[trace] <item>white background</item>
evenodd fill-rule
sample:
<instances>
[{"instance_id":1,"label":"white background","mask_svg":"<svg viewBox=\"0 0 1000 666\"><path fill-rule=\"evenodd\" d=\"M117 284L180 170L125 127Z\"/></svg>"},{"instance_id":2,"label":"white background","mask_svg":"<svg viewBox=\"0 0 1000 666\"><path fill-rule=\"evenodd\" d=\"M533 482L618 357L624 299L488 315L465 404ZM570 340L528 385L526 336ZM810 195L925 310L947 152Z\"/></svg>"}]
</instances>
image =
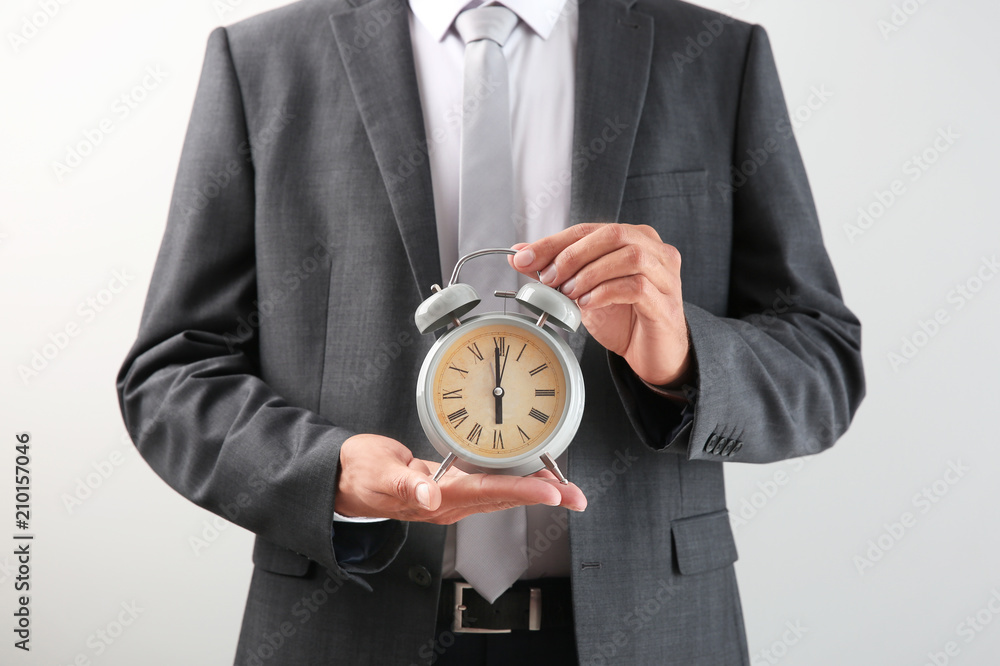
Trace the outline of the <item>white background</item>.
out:
<instances>
[{"instance_id":1,"label":"white background","mask_svg":"<svg viewBox=\"0 0 1000 666\"><path fill-rule=\"evenodd\" d=\"M894 25L892 1L714 0L704 4L767 27L813 187L826 240L848 303L863 321L868 395L851 430L835 448L819 457L758 467L728 466L728 499L741 556L738 567L753 663L794 665L995 664L1000 653L1000 620L973 628L967 617L987 623L1000 608L997 400L1000 279L977 282L983 262L1000 252L996 205L1000 52L995 36L1000 5L986 0L902 2ZM208 32L213 28L285 3L269 0L67 1L33 34L23 26L43 9L41 0L6 0L0 13L0 151L0 310L3 314L0 367L0 542L12 545L14 433L30 430L33 486L32 653L13 649L14 545L0 547L0 663L63 664L82 655L95 664L231 664L249 577L251 535L234 526L212 532L213 516L186 502L150 471L124 436L114 390L115 373L134 337L159 241ZM111 128L80 164L60 178L53 167L107 117ZM23 380L17 369L74 323L79 329L36 375ZM853 238L846 229L898 179L905 190ZM110 644L94 637L122 617L123 602L142 611ZM927 150L935 161L916 179L906 162ZM930 337L920 329L940 309L946 319ZM939 131L958 134L944 152L932 148ZM162 80L140 91L148 68L160 71ZM952 290L965 284L977 291L970 301ZM903 357L904 338L922 345ZM124 113L120 96L130 94L134 107ZM10 34L31 35L15 46ZM205 539L197 553L190 539Z\"/></svg>"}]
</instances>

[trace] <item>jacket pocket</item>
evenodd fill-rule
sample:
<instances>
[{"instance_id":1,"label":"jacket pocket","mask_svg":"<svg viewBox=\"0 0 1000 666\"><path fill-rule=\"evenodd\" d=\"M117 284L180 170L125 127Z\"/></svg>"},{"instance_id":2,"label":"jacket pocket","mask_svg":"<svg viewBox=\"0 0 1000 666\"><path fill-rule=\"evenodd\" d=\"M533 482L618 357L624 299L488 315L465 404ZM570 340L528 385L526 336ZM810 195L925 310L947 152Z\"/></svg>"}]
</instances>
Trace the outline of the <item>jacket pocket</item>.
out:
<instances>
[{"instance_id":1,"label":"jacket pocket","mask_svg":"<svg viewBox=\"0 0 1000 666\"><path fill-rule=\"evenodd\" d=\"M253 562L255 566L267 571L284 575L297 576L304 576L308 573L311 561L305 556L274 544L257 536L253 550Z\"/></svg>"},{"instance_id":2,"label":"jacket pocket","mask_svg":"<svg viewBox=\"0 0 1000 666\"><path fill-rule=\"evenodd\" d=\"M634 176L627 177L622 201L628 201L664 197L698 196L707 193L707 171L702 170L667 172Z\"/></svg>"},{"instance_id":3,"label":"jacket pocket","mask_svg":"<svg viewBox=\"0 0 1000 666\"><path fill-rule=\"evenodd\" d=\"M738 558L735 542L731 527L727 509L714 512L693 516L672 521L671 526L677 565L680 573L686 575L694 574L721 568L733 564Z\"/></svg>"}]
</instances>

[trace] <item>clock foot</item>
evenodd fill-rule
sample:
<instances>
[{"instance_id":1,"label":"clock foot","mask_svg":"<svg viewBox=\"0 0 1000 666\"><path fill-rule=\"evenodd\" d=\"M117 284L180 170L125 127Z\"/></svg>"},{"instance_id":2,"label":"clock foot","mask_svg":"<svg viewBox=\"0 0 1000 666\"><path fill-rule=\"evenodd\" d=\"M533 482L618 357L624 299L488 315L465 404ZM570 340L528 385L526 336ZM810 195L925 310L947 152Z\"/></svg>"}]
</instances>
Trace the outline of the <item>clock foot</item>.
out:
<instances>
[{"instance_id":1,"label":"clock foot","mask_svg":"<svg viewBox=\"0 0 1000 666\"><path fill-rule=\"evenodd\" d=\"M562 473L556 463L547 452L539 457L547 469L551 471L563 485L568 485L568 481Z\"/></svg>"},{"instance_id":2,"label":"clock foot","mask_svg":"<svg viewBox=\"0 0 1000 666\"><path fill-rule=\"evenodd\" d=\"M438 482L450 468L458 457L453 453L449 453L433 476L433 481Z\"/></svg>"}]
</instances>

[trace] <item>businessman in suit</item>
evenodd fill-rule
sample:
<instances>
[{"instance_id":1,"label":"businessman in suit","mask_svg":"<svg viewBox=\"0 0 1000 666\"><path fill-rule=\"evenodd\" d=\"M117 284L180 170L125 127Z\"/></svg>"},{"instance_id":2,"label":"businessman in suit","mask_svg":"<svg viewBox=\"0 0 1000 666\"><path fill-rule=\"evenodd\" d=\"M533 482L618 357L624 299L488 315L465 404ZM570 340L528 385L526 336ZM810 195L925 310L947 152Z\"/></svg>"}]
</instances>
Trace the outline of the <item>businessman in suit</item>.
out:
<instances>
[{"instance_id":1,"label":"businessman in suit","mask_svg":"<svg viewBox=\"0 0 1000 666\"><path fill-rule=\"evenodd\" d=\"M448 155L447 90L435 89L448 65L434 46L455 39L449 21L468 3L385 0L306 0L212 33L178 172L171 209L138 337L117 379L126 426L150 466L186 498L256 533L252 577L236 659L237 664L381 664L488 663L470 653L513 654L523 663L749 664L733 564L737 556L725 503L722 462L767 462L823 451L845 431L864 393L859 322L841 302L764 30L676 0L505 3L517 12L520 47L510 44L511 86L524 71L556 61L556 78L568 69L572 95L512 115L516 165L518 136L530 152L532 131L546 133L547 170L521 182L523 224L512 266L559 288L581 305L585 330L569 337L584 373L588 405L563 469L574 484L560 487L546 471L527 479L450 473L439 486L430 480L437 457L421 431L412 395L420 363L433 341L416 333L411 315L457 257ZM451 630L454 570L450 522L513 506L545 510L552 521L529 535L528 549L546 566L528 572L524 584L543 590L542 628L488 636ZM534 204L546 183L551 201L534 225ZM548 39L556 55L537 56Z\"/></svg>"}]
</instances>

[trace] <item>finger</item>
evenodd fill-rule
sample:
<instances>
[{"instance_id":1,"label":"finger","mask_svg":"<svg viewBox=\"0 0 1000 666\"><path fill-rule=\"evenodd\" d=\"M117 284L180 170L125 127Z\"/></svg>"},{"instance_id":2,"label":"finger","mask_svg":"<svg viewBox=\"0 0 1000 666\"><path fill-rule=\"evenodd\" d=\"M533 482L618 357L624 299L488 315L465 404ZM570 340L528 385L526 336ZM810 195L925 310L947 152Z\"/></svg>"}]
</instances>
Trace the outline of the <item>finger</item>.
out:
<instances>
[{"instance_id":1,"label":"finger","mask_svg":"<svg viewBox=\"0 0 1000 666\"><path fill-rule=\"evenodd\" d=\"M605 256L616 251L625 250L630 254L622 255L626 263L631 262L641 264L641 268L651 270L658 265L663 268L679 273L679 261L674 266L668 259L667 247L651 228L631 225L611 224L602 227L562 250L541 273L542 281L550 286L557 286L572 278L585 267ZM628 274L641 271L632 270L624 274Z\"/></svg>"},{"instance_id":2,"label":"finger","mask_svg":"<svg viewBox=\"0 0 1000 666\"><path fill-rule=\"evenodd\" d=\"M445 498L442 504L442 513L440 517L453 521L474 513L483 513L497 511L524 505L522 501L492 501L485 503L461 506L457 504L453 506L451 503L453 499L446 490L444 494ZM587 507L588 502L582 490L574 484L563 484L549 473L545 472L548 476L544 477L540 473L530 476L549 485L559 493L558 504L548 504L552 506L561 506L574 511L581 512Z\"/></svg>"},{"instance_id":3,"label":"finger","mask_svg":"<svg viewBox=\"0 0 1000 666\"><path fill-rule=\"evenodd\" d=\"M563 484L550 473L551 478L545 478L537 477L544 481L553 485L560 493L561 498L560 505L561 506L574 511L581 512L586 509L588 502L586 497L581 489L573 483Z\"/></svg>"},{"instance_id":4,"label":"finger","mask_svg":"<svg viewBox=\"0 0 1000 666\"><path fill-rule=\"evenodd\" d=\"M555 475L551 471L544 467L543 469L539 471L529 475L529 478L540 478L548 480L549 479L556 479Z\"/></svg>"},{"instance_id":5,"label":"finger","mask_svg":"<svg viewBox=\"0 0 1000 666\"><path fill-rule=\"evenodd\" d=\"M517 507L522 505L515 503L503 503L495 505L463 506L439 511L428 517L418 519L437 524L448 525L474 514L495 512Z\"/></svg>"},{"instance_id":6,"label":"finger","mask_svg":"<svg viewBox=\"0 0 1000 666\"><path fill-rule=\"evenodd\" d=\"M574 484L561 484L549 470L543 470L529 477L515 477L503 475L469 474L456 470L447 472L440 484L430 484L432 490L438 490L437 498L433 496L429 507L411 507L404 511L408 518L444 524L449 524L474 513L492 512L519 506L538 504L563 507L576 511L583 511L587 505L587 500L581 489ZM425 467L426 462L414 459Z\"/></svg>"},{"instance_id":7,"label":"finger","mask_svg":"<svg viewBox=\"0 0 1000 666\"><path fill-rule=\"evenodd\" d=\"M521 242L522 243L517 243L511 246L511 250L519 251L524 248L529 246L529 244ZM507 259L510 266L516 270L520 270L514 262L514 255L507 255Z\"/></svg>"},{"instance_id":8,"label":"finger","mask_svg":"<svg viewBox=\"0 0 1000 666\"><path fill-rule=\"evenodd\" d=\"M667 268L679 273L679 261L674 264L671 260L675 257L679 260L679 254L671 247L663 243L654 229L646 225L603 224L601 225L578 225L585 228L578 235L575 241L562 247L551 260L549 264L541 268L540 278L542 282L550 286L556 287L570 279L585 266L609 253L625 247L635 246L649 265L654 261L661 262ZM552 237L539 241L536 245L549 243L555 246L561 235L557 234ZM573 231L577 227L571 227L568 231ZM568 235L564 240L572 239Z\"/></svg>"},{"instance_id":9,"label":"finger","mask_svg":"<svg viewBox=\"0 0 1000 666\"><path fill-rule=\"evenodd\" d=\"M548 267L559 253L569 246L582 238L607 225L599 223L585 223L572 226L530 244L522 244L517 253L512 258L512 265L520 272L531 275Z\"/></svg>"},{"instance_id":10,"label":"finger","mask_svg":"<svg viewBox=\"0 0 1000 666\"><path fill-rule=\"evenodd\" d=\"M450 508L470 508L474 511L489 511L516 506L534 504L545 504L551 506L558 506L562 499L561 493L545 480L537 478L487 474L472 474L451 480L442 486L444 500Z\"/></svg>"},{"instance_id":11,"label":"finger","mask_svg":"<svg viewBox=\"0 0 1000 666\"><path fill-rule=\"evenodd\" d=\"M594 310L615 305L631 305L640 316L651 322L661 322L666 325L675 315L671 306L671 299L657 289L650 280L641 275L633 275L602 282L592 290L582 295L578 300L579 307Z\"/></svg>"},{"instance_id":12,"label":"finger","mask_svg":"<svg viewBox=\"0 0 1000 666\"><path fill-rule=\"evenodd\" d=\"M671 273L657 254L656 250L638 245L627 245L602 255L598 256L580 269L559 288L568 298L577 299L604 282L634 275L644 275L662 293L671 293L676 291L679 286L679 274Z\"/></svg>"}]
</instances>

